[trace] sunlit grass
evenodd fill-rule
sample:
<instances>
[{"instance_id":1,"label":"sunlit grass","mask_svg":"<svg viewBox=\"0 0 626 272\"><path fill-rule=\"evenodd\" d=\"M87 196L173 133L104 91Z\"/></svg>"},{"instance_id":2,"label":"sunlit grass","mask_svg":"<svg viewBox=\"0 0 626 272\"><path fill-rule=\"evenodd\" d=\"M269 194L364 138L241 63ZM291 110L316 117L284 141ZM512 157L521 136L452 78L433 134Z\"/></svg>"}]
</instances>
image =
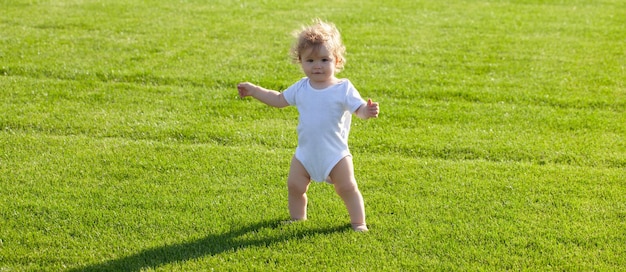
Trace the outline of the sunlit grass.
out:
<instances>
[{"instance_id":1,"label":"sunlit grass","mask_svg":"<svg viewBox=\"0 0 626 272\"><path fill-rule=\"evenodd\" d=\"M625 43L626 5L619 1L458 1L453 3L404 1L337 1L331 6L319 2L243 1L93 1L0 1L0 231L0 271L92 271L323 270L619 270L626 265L626 185ZM246 80L280 91L304 76L288 57L292 31L316 17L332 21L341 29L348 51L346 69L338 76L350 78L362 94L382 103L380 119L354 121L350 142L371 231L364 234L350 231L347 213L330 185L313 184L310 189L309 221L285 226L279 222L288 218L285 179L296 144L297 111L293 108L273 109L251 99L237 99L235 84Z\"/></svg>"}]
</instances>

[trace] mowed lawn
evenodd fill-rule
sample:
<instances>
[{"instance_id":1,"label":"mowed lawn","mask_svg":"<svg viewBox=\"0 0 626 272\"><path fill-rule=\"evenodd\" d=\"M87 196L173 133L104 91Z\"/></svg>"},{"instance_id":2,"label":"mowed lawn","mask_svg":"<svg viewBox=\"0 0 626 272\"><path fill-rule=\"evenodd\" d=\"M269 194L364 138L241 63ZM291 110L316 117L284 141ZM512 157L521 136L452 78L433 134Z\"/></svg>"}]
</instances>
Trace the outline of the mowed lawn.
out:
<instances>
[{"instance_id":1,"label":"mowed lawn","mask_svg":"<svg viewBox=\"0 0 626 272\"><path fill-rule=\"evenodd\" d=\"M0 2L0 271L236 271L257 270L314 271L516 270L545 271L611 271L626 269L626 2L620 0L364 1L249 1L63 0L53 1L15 0ZM288 218L286 176L296 144L297 111L293 108L273 109L254 100L237 98L236 84L244 80L282 91L304 75L288 56L293 31L317 17L333 22L340 28L348 52L346 68L338 76L349 78L364 96L380 103L382 112L377 120L354 120L350 141L360 188L364 196L370 232L351 232L347 212L331 185L315 183L309 188L309 221L293 224L280 224Z\"/></svg>"}]
</instances>

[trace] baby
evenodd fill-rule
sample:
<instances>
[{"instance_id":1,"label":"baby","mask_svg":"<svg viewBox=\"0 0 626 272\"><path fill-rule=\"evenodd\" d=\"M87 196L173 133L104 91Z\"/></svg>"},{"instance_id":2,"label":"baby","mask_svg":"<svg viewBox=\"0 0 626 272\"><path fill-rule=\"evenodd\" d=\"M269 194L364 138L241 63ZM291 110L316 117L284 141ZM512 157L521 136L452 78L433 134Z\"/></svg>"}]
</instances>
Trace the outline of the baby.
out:
<instances>
[{"instance_id":1,"label":"baby","mask_svg":"<svg viewBox=\"0 0 626 272\"><path fill-rule=\"evenodd\" d=\"M344 202L350 217L352 228L356 231L367 231L363 198L358 188L354 173L352 157L348 147L348 139L352 113L362 119L376 118L379 113L379 105L370 99L366 103L349 80L336 78L336 74L343 68L345 48L342 43L339 31L333 24L326 23L318 19L312 25L302 29L292 50L294 61L300 64L303 71L306 76L282 92L267 89L247 82L241 83L237 86L240 97L251 96L270 106L281 108L291 105L296 106L299 114L299 123L297 128L298 146L291 162L288 179L288 203L291 221L307 220L307 191L311 181L326 181L334 185L334 189Z\"/></svg>"}]
</instances>

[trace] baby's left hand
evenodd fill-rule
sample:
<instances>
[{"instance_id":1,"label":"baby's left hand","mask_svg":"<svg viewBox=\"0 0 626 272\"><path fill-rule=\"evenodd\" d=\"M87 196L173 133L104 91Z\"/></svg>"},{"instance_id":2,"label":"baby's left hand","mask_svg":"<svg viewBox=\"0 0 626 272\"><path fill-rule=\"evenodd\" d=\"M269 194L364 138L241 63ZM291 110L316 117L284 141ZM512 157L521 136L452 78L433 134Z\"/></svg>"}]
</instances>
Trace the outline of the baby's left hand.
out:
<instances>
[{"instance_id":1,"label":"baby's left hand","mask_svg":"<svg viewBox=\"0 0 626 272\"><path fill-rule=\"evenodd\" d=\"M370 99L368 99L366 107L366 116L369 118L377 118L379 113L379 103L375 102L371 102L373 101Z\"/></svg>"}]
</instances>

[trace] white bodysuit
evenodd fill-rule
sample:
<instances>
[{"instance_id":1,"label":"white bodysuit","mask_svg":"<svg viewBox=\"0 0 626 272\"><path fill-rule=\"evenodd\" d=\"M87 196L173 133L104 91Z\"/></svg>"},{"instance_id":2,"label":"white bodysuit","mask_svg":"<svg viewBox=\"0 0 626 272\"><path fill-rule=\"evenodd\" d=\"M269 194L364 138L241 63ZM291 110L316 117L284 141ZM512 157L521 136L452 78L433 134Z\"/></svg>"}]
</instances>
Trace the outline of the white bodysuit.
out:
<instances>
[{"instance_id":1,"label":"white bodysuit","mask_svg":"<svg viewBox=\"0 0 626 272\"><path fill-rule=\"evenodd\" d=\"M304 78L291 86L282 93L289 104L297 107L299 114L299 123L297 128L298 138L298 145L295 156L303 165L313 181L325 181L329 176L331 171L338 162L345 157L351 155L348 146L348 139L352 115L358 108L366 103L349 80L341 79L339 83L324 89L318 90L311 87L308 78Z\"/></svg>"}]
</instances>

